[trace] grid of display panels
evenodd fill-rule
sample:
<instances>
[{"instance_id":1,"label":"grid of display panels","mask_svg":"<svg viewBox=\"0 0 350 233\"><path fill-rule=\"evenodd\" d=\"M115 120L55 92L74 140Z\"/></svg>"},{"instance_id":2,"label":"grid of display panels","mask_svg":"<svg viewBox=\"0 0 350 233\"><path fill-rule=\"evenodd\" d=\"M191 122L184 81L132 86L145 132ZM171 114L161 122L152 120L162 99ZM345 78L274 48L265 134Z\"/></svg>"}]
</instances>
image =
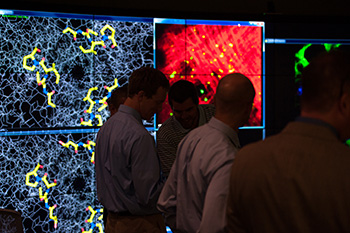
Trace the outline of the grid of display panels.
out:
<instances>
[{"instance_id":1,"label":"grid of display panels","mask_svg":"<svg viewBox=\"0 0 350 233\"><path fill-rule=\"evenodd\" d=\"M96 134L99 128L109 117L106 101L114 89L127 83L132 71L143 66L156 67L165 73L171 84L180 79L185 78L194 82L200 94L200 103L210 103L219 79L228 73L240 72L248 76L254 84L257 94L255 99L251 118L247 127L264 128L264 22L215 21L126 17L24 11L0 10L0 53L1 57L0 64L0 174L0 208L16 209L22 213L25 232L103 232L102 205L97 201L94 168L94 150ZM165 110L151 121L143 123L153 136L161 122L171 115L166 105ZM1 231L10 231L8 222L2 221Z\"/></svg>"},{"instance_id":2,"label":"grid of display panels","mask_svg":"<svg viewBox=\"0 0 350 233\"><path fill-rule=\"evenodd\" d=\"M238 72L247 76L253 83L256 93L251 115L249 121L245 127L252 128L264 128L264 63L264 22L215 21L191 20L155 19L155 44L156 48L155 59L155 66L168 76L171 84L181 79L185 79L194 83L197 88L201 104L213 103L213 99L217 85L220 79L229 73ZM169 105L166 101L163 111L159 115L159 124L165 121L172 113Z\"/></svg>"},{"instance_id":3,"label":"grid of display panels","mask_svg":"<svg viewBox=\"0 0 350 233\"><path fill-rule=\"evenodd\" d=\"M333 49L340 49L346 51L350 51L350 32L343 29L347 27L347 23L338 19L318 18L306 18L303 20L298 20L285 18L275 19L267 24L266 29L265 47L266 47L265 57L266 61L266 90L267 88L266 97L267 101L266 106L266 118L269 119L266 123L267 136L280 132L288 122L293 121L300 113L300 96L302 92L301 85L301 73L311 60L314 57L321 52L329 51Z\"/></svg>"}]
</instances>

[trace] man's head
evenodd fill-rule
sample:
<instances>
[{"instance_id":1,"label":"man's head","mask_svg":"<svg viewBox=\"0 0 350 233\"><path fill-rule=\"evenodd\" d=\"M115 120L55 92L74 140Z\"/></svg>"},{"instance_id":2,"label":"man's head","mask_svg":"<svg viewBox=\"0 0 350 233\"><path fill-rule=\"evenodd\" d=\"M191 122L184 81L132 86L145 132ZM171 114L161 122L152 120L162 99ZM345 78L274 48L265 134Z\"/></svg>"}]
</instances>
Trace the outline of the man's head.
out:
<instances>
[{"instance_id":1,"label":"man's head","mask_svg":"<svg viewBox=\"0 0 350 233\"><path fill-rule=\"evenodd\" d=\"M198 108L199 101L198 97L197 90L193 83L189 81L185 80L179 80L173 84L170 88L168 96L168 100L173 112L175 119L181 124L183 128L188 129L192 129L198 126L199 115Z\"/></svg>"},{"instance_id":2,"label":"man's head","mask_svg":"<svg viewBox=\"0 0 350 233\"><path fill-rule=\"evenodd\" d=\"M242 74L238 73L234 73L225 76L220 80L216 90L215 99L216 112L215 117L227 124L237 131L239 127L243 126L249 119L255 94L255 90L253 85L247 77Z\"/></svg>"},{"instance_id":3,"label":"man's head","mask_svg":"<svg viewBox=\"0 0 350 233\"><path fill-rule=\"evenodd\" d=\"M113 116L118 110L120 105L124 103L127 97L128 91L128 84L126 84L113 90L111 96L107 101L108 105L108 108L110 112L110 115Z\"/></svg>"},{"instance_id":4,"label":"man's head","mask_svg":"<svg viewBox=\"0 0 350 233\"><path fill-rule=\"evenodd\" d=\"M129 79L128 100L127 98L126 104L132 107L138 111L143 119L150 120L154 114L161 111L163 102L165 101L167 92L169 89L169 82L165 75L160 71L156 69L148 67L144 67L134 71L131 75Z\"/></svg>"},{"instance_id":5,"label":"man's head","mask_svg":"<svg viewBox=\"0 0 350 233\"><path fill-rule=\"evenodd\" d=\"M306 68L302 71L302 85L301 108L301 115L303 116L316 118L327 122L334 126L338 131L340 137L344 140L350 137L350 58L349 54L338 50L333 50L329 52L325 52L314 58Z\"/></svg>"}]
</instances>

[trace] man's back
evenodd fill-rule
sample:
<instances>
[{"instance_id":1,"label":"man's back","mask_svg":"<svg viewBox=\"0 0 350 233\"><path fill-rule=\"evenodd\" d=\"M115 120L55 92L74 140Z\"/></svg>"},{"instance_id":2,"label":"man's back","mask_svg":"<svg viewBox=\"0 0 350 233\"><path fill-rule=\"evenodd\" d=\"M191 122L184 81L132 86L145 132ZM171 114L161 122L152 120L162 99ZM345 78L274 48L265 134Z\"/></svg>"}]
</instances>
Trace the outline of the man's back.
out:
<instances>
[{"instance_id":1,"label":"man's back","mask_svg":"<svg viewBox=\"0 0 350 233\"><path fill-rule=\"evenodd\" d=\"M350 232L350 177L349 173L350 155L350 148L341 143L334 132L328 127L313 123L295 122L288 125L281 134L268 138L264 141L252 144L245 147L238 153L234 163L231 175L231 183L228 207L228 223L230 232L285 232Z\"/></svg>"},{"instance_id":2,"label":"man's back","mask_svg":"<svg viewBox=\"0 0 350 233\"><path fill-rule=\"evenodd\" d=\"M176 157L176 151L178 146L180 142L192 129L184 129L178 121L172 116L165 121L159 129L157 133L157 143L158 155L160 158L162 169L166 176L168 175ZM208 122L213 117L215 113L215 109L214 105L208 104L204 105L199 105L198 107L199 115L199 119L198 126L201 126Z\"/></svg>"},{"instance_id":3,"label":"man's back","mask_svg":"<svg viewBox=\"0 0 350 233\"><path fill-rule=\"evenodd\" d=\"M163 190L165 198L169 192L177 192L176 209L176 220L176 228L182 232L197 232L198 229L202 232L217 232L218 229L222 231L225 225L224 208L226 204L226 198L228 191L227 183L229 178L229 171L239 144L238 136L233 130L216 119L212 118L209 123L190 132L179 145L177 158L168 179L168 187L164 188L169 190ZM164 205L165 209L174 204L160 198L160 205Z\"/></svg>"},{"instance_id":4,"label":"man's back","mask_svg":"<svg viewBox=\"0 0 350 233\"><path fill-rule=\"evenodd\" d=\"M144 127L140 117L136 112L127 106L121 105L120 110L105 123L98 135L96 152L99 156L96 157L96 162L98 193L99 200L113 212L122 212L127 211L133 214L140 215L144 215L158 213L155 205L159 194L163 184L160 180L160 169L154 146L154 140ZM150 145L145 147L145 144Z\"/></svg>"}]
</instances>

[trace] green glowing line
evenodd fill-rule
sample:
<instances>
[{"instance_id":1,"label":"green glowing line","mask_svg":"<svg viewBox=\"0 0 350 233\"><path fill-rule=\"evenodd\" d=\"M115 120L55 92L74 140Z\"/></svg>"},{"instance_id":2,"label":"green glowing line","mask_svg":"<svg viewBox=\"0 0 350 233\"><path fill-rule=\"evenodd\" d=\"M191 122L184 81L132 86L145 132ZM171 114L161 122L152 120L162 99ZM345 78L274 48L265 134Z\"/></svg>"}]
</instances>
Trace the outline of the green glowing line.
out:
<instances>
[{"instance_id":1,"label":"green glowing line","mask_svg":"<svg viewBox=\"0 0 350 233\"><path fill-rule=\"evenodd\" d=\"M338 47L342 44L324 44L325 50L328 52L332 50L333 49L339 48Z\"/></svg>"},{"instance_id":2,"label":"green glowing line","mask_svg":"<svg viewBox=\"0 0 350 233\"><path fill-rule=\"evenodd\" d=\"M305 52L307 48L311 46L311 44L306 44L308 45L303 46L303 48L298 51L295 55L297 59L299 59L300 60L296 61L295 66L295 77L299 76L301 73L302 72L298 70L298 65L301 64L304 69L309 63L305 57Z\"/></svg>"}]
</instances>

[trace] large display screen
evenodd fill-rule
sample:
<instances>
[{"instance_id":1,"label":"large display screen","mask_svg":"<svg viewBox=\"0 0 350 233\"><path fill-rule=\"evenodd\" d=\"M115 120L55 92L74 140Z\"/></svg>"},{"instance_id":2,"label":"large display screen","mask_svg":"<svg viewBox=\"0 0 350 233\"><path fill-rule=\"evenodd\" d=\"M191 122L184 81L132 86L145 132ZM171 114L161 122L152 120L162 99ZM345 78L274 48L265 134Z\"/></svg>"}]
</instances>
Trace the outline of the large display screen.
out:
<instances>
[{"instance_id":1,"label":"large display screen","mask_svg":"<svg viewBox=\"0 0 350 233\"><path fill-rule=\"evenodd\" d=\"M300 96L302 92L301 85L301 73L311 60L315 56L321 52L328 51L338 48L342 50L350 50L350 33L346 30L342 30L347 26L337 20L312 18L307 20L296 20L282 19L267 23L265 43L266 50L265 54L266 64L265 70L267 75L266 82L266 99L269 99L266 105L266 116L269 120L266 122L267 136L280 132L288 122L293 121L300 113Z\"/></svg>"},{"instance_id":2,"label":"large display screen","mask_svg":"<svg viewBox=\"0 0 350 233\"><path fill-rule=\"evenodd\" d=\"M25 232L103 232L102 205L97 201L94 168L94 150L96 133L109 116L107 101L114 89L127 83L132 71L143 66L156 67L165 73L171 84L180 79L184 78L195 83L200 93L200 103L211 103L218 82L224 75L234 72L241 72L250 78L254 84L257 95L255 99L251 118L246 127L264 128L264 22L186 20L108 16L24 11L0 10L0 149L0 208L14 209L22 213ZM155 117L152 122L143 122L152 135L171 112L165 103L164 111ZM3 224L0 231L4 230L7 225Z\"/></svg>"},{"instance_id":3,"label":"large display screen","mask_svg":"<svg viewBox=\"0 0 350 233\"><path fill-rule=\"evenodd\" d=\"M213 99L217 85L220 79L226 75L234 72L238 72L247 76L252 82L255 88L256 94L250 118L246 126L263 128L263 85L264 81L263 70L263 54L264 22L209 21L197 20L184 20L156 19L155 22L156 67L168 76L171 84L181 79L185 79L194 83L198 90L200 100L199 104L206 104L213 103ZM166 103L162 111L159 115L160 123L164 122L171 114L170 104Z\"/></svg>"}]
</instances>

